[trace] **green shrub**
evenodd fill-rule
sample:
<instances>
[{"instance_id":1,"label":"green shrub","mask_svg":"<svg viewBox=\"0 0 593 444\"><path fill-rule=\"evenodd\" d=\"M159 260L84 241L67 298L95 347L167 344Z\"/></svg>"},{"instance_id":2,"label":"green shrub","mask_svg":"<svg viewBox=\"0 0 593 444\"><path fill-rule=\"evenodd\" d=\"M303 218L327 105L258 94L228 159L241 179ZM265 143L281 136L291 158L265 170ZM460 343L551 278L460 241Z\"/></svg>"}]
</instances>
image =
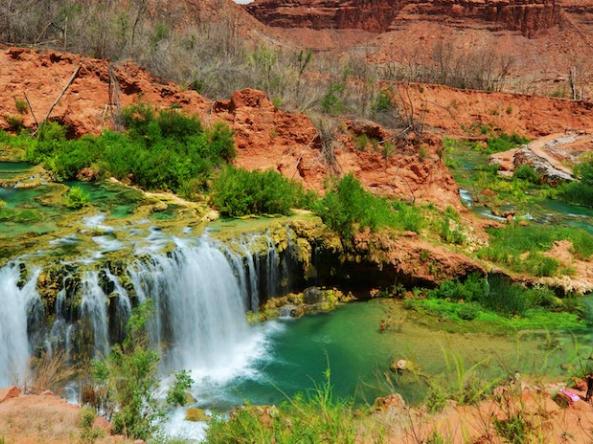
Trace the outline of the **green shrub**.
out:
<instances>
[{"instance_id":1,"label":"green shrub","mask_svg":"<svg viewBox=\"0 0 593 444\"><path fill-rule=\"evenodd\" d=\"M215 206L223 215L235 217L252 214L290 214L291 208L305 208L310 206L314 198L313 194L305 191L301 185L291 181L275 171L268 171L262 172L226 167L214 182L212 188L212 200Z\"/></svg>"},{"instance_id":2,"label":"green shrub","mask_svg":"<svg viewBox=\"0 0 593 444\"><path fill-rule=\"evenodd\" d=\"M6 115L5 118L10 130L17 132L18 132L24 128L24 121L22 116L18 115Z\"/></svg>"},{"instance_id":3,"label":"green shrub","mask_svg":"<svg viewBox=\"0 0 593 444\"><path fill-rule=\"evenodd\" d=\"M100 438L104 437L104 431L99 428L95 428L94 425L96 414L92 408L88 407L83 407L80 411L80 421L79 426L81 430L80 433L80 441L84 444L93 444Z\"/></svg>"},{"instance_id":4,"label":"green shrub","mask_svg":"<svg viewBox=\"0 0 593 444\"><path fill-rule=\"evenodd\" d=\"M509 150L521 145L528 143L530 141L526 138L515 134L507 134L503 133L498 136L493 138L489 138L487 142L487 153L495 153Z\"/></svg>"},{"instance_id":5,"label":"green shrub","mask_svg":"<svg viewBox=\"0 0 593 444\"><path fill-rule=\"evenodd\" d=\"M188 398L187 394L189 390L194 382L189 372L184 370L175 373L175 381L169 389L167 396L167 403L172 406L186 406Z\"/></svg>"},{"instance_id":6,"label":"green shrub","mask_svg":"<svg viewBox=\"0 0 593 444\"><path fill-rule=\"evenodd\" d=\"M346 88L345 84L341 82L337 82L331 84L322 98L320 103L321 109L324 113L335 116L345 113L347 108L344 100L344 96Z\"/></svg>"},{"instance_id":7,"label":"green shrub","mask_svg":"<svg viewBox=\"0 0 593 444\"><path fill-rule=\"evenodd\" d=\"M390 91L383 90L378 93L372 106L372 110L376 113L383 113L388 112L393 109L393 105L391 100Z\"/></svg>"},{"instance_id":8,"label":"green shrub","mask_svg":"<svg viewBox=\"0 0 593 444\"><path fill-rule=\"evenodd\" d=\"M315 211L331 229L337 232L345 239L350 239L356 229L368 228L374 231L382 227L390 227L410 231L419 232L424 225L424 218L420 210L412 205L401 202L392 202L367 192L353 175L349 174L345 176L328 191L323 198L318 201L315 207Z\"/></svg>"},{"instance_id":9,"label":"green shrub","mask_svg":"<svg viewBox=\"0 0 593 444\"><path fill-rule=\"evenodd\" d=\"M106 131L99 136L86 136L77 140L67 140L65 128L54 122L45 123L40 129L36 139L26 136L13 137L2 135L2 140L9 144L23 146L26 152L26 160L36 163L43 163L61 180L73 179L82 168L97 164L102 172L122 180L129 180L147 189L158 189L185 192L194 189L197 183L205 184L214 168L231 161L235 155L233 135L229 127L219 122L206 130L196 117L185 115L173 108L157 112L147 105L135 105L122 111L121 121L127 128L127 132L117 133Z\"/></svg>"},{"instance_id":10,"label":"green shrub","mask_svg":"<svg viewBox=\"0 0 593 444\"><path fill-rule=\"evenodd\" d=\"M579 177L579 181L565 184L560 187L560 196L566 200L573 203L591 208L593 208L593 159L580 164L575 167L575 174Z\"/></svg>"},{"instance_id":11,"label":"green shrub","mask_svg":"<svg viewBox=\"0 0 593 444\"><path fill-rule=\"evenodd\" d=\"M531 183L536 184L540 184L542 181L541 175L530 165L526 164L523 164L516 169L513 174L513 177L518 179L525 180Z\"/></svg>"},{"instance_id":12,"label":"green shrub","mask_svg":"<svg viewBox=\"0 0 593 444\"><path fill-rule=\"evenodd\" d=\"M112 422L115 433L120 433L132 438L146 440L151 437L158 428L158 423L163 417L163 412L154 396L155 389L158 385L158 368L159 358L157 353L147 348L146 325L152 310L150 303L145 303L135 309L128 322L126 340L120 345L115 345L110 355L103 361L94 361L93 366L93 379L100 389L107 392L107 407L112 416Z\"/></svg>"},{"instance_id":13,"label":"green shrub","mask_svg":"<svg viewBox=\"0 0 593 444\"><path fill-rule=\"evenodd\" d=\"M26 114L28 111L28 106L26 100L17 97L14 98L16 108L18 113L21 114Z\"/></svg>"},{"instance_id":14,"label":"green shrub","mask_svg":"<svg viewBox=\"0 0 593 444\"><path fill-rule=\"evenodd\" d=\"M77 186L74 186L69 189L64 198L64 203L68 208L76 210L82 208L90 203L90 195L81 188Z\"/></svg>"}]
</instances>

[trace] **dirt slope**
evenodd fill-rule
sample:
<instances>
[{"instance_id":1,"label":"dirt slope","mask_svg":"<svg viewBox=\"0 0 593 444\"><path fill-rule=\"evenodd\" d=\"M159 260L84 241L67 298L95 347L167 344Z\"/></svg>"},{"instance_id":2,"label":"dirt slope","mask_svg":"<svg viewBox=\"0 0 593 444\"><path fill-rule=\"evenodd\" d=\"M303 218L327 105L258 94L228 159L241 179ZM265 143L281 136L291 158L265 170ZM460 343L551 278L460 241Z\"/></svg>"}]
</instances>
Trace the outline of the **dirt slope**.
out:
<instances>
[{"instance_id":1,"label":"dirt slope","mask_svg":"<svg viewBox=\"0 0 593 444\"><path fill-rule=\"evenodd\" d=\"M387 158L377 151L362 151L355 149L353 139L355 134L347 132L341 136L341 143L336 150L336 164L330 167L323 158L317 131L310 119L302 114L285 112L277 109L263 93L249 89L237 92L228 100L212 103L193 91L185 90L174 84L160 81L130 62L114 66L105 61L56 52L39 53L21 48L14 48L0 51L0 85L7 86L0 89L0 127L9 128L8 120L19 115L15 99L24 99L25 92L30 100L37 120L42 120L74 72L80 67L79 73L51 114L51 118L70 126L73 136L99 132L103 129L112 127L117 109L140 101L160 107L178 106L187 112L196 114L209 124L219 119L228 122L235 132L238 155L236 165L251 169L273 169L316 190L322 190L326 178L334 169L343 174L353 172L370 189L383 194L410 199L412 189L414 197L420 200L431 200L443 205L458 203L457 188L441 160L431 152L422 160L414 149L403 147ZM25 127L35 126L33 114L28 112L22 116Z\"/></svg>"}]
</instances>

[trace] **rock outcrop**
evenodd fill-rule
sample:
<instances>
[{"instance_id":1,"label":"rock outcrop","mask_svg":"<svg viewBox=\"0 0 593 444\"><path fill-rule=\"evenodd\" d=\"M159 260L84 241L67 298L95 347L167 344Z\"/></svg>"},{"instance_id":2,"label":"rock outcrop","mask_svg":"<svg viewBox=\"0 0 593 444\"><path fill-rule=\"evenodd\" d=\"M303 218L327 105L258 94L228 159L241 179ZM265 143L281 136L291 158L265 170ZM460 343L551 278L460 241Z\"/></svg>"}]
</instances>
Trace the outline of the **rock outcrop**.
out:
<instances>
[{"instance_id":1,"label":"rock outcrop","mask_svg":"<svg viewBox=\"0 0 593 444\"><path fill-rule=\"evenodd\" d=\"M380 33L399 26L411 17L415 20L448 21L463 27L473 21L485 22L503 29L518 31L526 37L532 37L561 23L561 9L555 0L533 0L526 2L516 0L484 1L468 0L464 1L446 0L429 1L425 0L380 0L376 1L360 0L293 0L289 2L277 0L257 0L246 6L247 10L262 22L271 27L289 28L336 29L359 29L371 32ZM403 17L399 16L400 11L404 11Z\"/></svg>"}]
</instances>

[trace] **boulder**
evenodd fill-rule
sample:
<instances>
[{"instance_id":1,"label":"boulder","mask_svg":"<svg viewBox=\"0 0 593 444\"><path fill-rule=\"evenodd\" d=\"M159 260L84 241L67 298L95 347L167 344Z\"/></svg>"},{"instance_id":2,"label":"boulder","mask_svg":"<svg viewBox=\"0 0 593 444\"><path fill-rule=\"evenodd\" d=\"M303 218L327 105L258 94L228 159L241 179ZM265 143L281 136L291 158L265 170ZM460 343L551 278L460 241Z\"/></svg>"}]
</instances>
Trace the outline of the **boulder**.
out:
<instances>
[{"instance_id":1,"label":"boulder","mask_svg":"<svg viewBox=\"0 0 593 444\"><path fill-rule=\"evenodd\" d=\"M0 390L0 403L1 403L9 399L18 397L21 395L21 391L18 387L14 386L13 386L1 389Z\"/></svg>"}]
</instances>

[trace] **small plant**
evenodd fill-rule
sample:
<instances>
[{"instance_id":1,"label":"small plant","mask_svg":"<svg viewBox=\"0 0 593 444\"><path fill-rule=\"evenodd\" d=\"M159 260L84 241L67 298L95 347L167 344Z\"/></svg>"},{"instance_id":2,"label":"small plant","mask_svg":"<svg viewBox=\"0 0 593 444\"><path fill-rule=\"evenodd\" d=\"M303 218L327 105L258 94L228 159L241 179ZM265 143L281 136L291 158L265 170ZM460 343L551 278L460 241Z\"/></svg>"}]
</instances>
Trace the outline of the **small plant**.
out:
<instances>
[{"instance_id":1,"label":"small plant","mask_svg":"<svg viewBox=\"0 0 593 444\"><path fill-rule=\"evenodd\" d=\"M90 203L90 197L88 193L78 186L72 186L65 195L64 200L64 204L70 209L77 210L82 208Z\"/></svg>"},{"instance_id":2,"label":"small plant","mask_svg":"<svg viewBox=\"0 0 593 444\"><path fill-rule=\"evenodd\" d=\"M191 387L194 382L189 372L185 370L175 373L175 381L168 391L167 398L167 403L172 406L186 406L188 399L188 391Z\"/></svg>"},{"instance_id":3,"label":"small plant","mask_svg":"<svg viewBox=\"0 0 593 444\"><path fill-rule=\"evenodd\" d=\"M18 97L14 97L15 103L15 107L18 113L22 115L27 113L28 111L28 106L26 101Z\"/></svg>"},{"instance_id":4,"label":"small plant","mask_svg":"<svg viewBox=\"0 0 593 444\"><path fill-rule=\"evenodd\" d=\"M388 141L385 141L382 145L382 153L383 157L387 160L388 159L392 156L395 151L395 146L392 142Z\"/></svg>"},{"instance_id":5,"label":"small plant","mask_svg":"<svg viewBox=\"0 0 593 444\"><path fill-rule=\"evenodd\" d=\"M391 99L390 92L385 90L384 90L379 92L379 93L376 97L372 107L373 111L377 113L385 113L390 111L394 108Z\"/></svg>"},{"instance_id":6,"label":"small plant","mask_svg":"<svg viewBox=\"0 0 593 444\"><path fill-rule=\"evenodd\" d=\"M367 135L363 133L355 137L355 146L357 150L361 151L365 151L369 143L369 139Z\"/></svg>"},{"instance_id":7,"label":"small plant","mask_svg":"<svg viewBox=\"0 0 593 444\"><path fill-rule=\"evenodd\" d=\"M5 118L10 130L17 132L18 132L24 128L24 121L22 116L18 115L6 115Z\"/></svg>"},{"instance_id":8,"label":"small plant","mask_svg":"<svg viewBox=\"0 0 593 444\"><path fill-rule=\"evenodd\" d=\"M425 145L421 145L418 151L419 160L423 162L427 157L428 156L428 152L426 147Z\"/></svg>"},{"instance_id":9,"label":"small plant","mask_svg":"<svg viewBox=\"0 0 593 444\"><path fill-rule=\"evenodd\" d=\"M529 442L528 439L531 427L529 423L521 413L518 413L505 420L496 418L494 420L494 426L497 434L511 444L525 444Z\"/></svg>"},{"instance_id":10,"label":"small plant","mask_svg":"<svg viewBox=\"0 0 593 444\"><path fill-rule=\"evenodd\" d=\"M79 426L81 430L80 433L80 439L83 444L94 444L96 441L104 436L104 431L94 426L96 415L95 411L91 408L87 406L81 408L80 413L80 421Z\"/></svg>"},{"instance_id":11,"label":"small plant","mask_svg":"<svg viewBox=\"0 0 593 444\"><path fill-rule=\"evenodd\" d=\"M323 112L330 115L335 116L342 114L346 111L346 105L344 100L344 96L346 88L345 84L341 82L337 82L339 83L334 83L329 86L324 96L322 97L320 105Z\"/></svg>"}]
</instances>

